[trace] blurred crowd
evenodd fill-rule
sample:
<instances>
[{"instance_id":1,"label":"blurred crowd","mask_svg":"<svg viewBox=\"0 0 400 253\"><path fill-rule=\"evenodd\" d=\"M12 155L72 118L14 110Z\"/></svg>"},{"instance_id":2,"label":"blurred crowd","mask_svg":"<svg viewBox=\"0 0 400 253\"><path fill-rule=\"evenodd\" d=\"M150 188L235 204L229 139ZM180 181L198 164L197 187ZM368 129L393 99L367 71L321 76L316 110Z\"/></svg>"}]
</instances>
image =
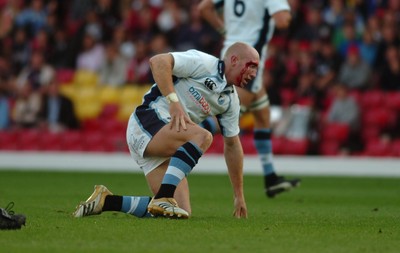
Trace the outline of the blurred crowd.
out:
<instances>
[{"instance_id":1,"label":"blurred crowd","mask_svg":"<svg viewBox=\"0 0 400 253\"><path fill-rule=\"evenodd\" d=\"M81 123L74 114L74 104L68 97L60 94L59 87L64 84L58 79L58 73L64 69L89 71L98 74L98 85L118 87L130 85L147 85L153 82L147 60L153 55L174 50L180 51L195 48L218 56L223 38L201 19L197 10L197 0L18 0L0 0L0 130L27 128L50 129L56 131L67 129L79 129ZM287 108L296 105L307 107L309 111L305 138L316 141L323 125L335 122L348 125L350 130L350 144L346 148L356 151L363 149L363 136L359 133L363 127L363 108L360 95L372 90L379 90L385 94L400 92L400 0L289 0L293 17L290 28L276 33L268 48L269 52L264 79L272 105ZM385 135L391 138L399 138L399 112L395 121L390 127L379 129L379 135Z\"/></svg>"}]
</instances>

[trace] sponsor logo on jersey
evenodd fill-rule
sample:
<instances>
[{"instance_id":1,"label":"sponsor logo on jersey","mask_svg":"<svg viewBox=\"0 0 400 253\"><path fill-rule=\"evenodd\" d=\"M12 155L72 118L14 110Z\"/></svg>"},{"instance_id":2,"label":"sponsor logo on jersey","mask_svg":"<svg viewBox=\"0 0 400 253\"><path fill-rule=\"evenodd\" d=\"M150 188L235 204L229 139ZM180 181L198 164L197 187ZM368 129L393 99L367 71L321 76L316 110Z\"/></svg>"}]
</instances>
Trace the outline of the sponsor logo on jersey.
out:
<instances>
[{"instance_id":1,"label":"sponsor logo on jersey","mask_svg":"<svg viewBox=\"0 0 400 253\"><path fill-rule=\"evenodd\" d=\"M225 101L226 97L224 94L222 94L218 97L218 101L217 99L219 105L223 105Z\"/></svg>"},{"instance_id":2,"label":"sponsor logo on jersey","mask_svg":"<svg viewBox=\"0 0 400 253\"><path fill-rule=\"evenodd\" d=\"M201 93L197 91L194 87L190 87L189 90L189 94L192 96L190 96L194 102L198 105L205 114L209 114L211 110L209 103L206 100L201 94Z\"/></svg>"},{"instance_id":3,"label":"sponsor logo on jersey","mask_svg":"<svg viewBox=\"0 0 400 253\"><path fill-rule=\"evenodd\" d=\"M205 80L204 84L209 90L213 91L216 87L217 86L215 82L209 78L205 78L207 79Z\"/></svg>"}]
</instances>

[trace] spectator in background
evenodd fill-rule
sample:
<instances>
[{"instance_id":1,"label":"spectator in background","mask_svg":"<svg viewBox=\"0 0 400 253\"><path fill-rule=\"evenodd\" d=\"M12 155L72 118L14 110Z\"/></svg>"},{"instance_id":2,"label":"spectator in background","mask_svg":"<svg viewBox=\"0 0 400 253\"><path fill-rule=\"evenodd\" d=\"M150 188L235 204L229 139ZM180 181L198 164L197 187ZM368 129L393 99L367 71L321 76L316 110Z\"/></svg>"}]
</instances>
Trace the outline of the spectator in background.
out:
<instances>
[{"instance_id":1,"label":"spectator in background","mask_svg":"<svg viewBox=\"0 0 400 253\"><path fill-rule=\"evenodd\" d=\"M6 84L6 83L4 80L0 79L0 130L3 130L8 128L10 123L10 108L9 99L7 95Z\"/></svg>"},{"instance_id":2,"label":"spectator in background","mask_svg":"<svg viewBox=\"0 0 400 253\"><path fill-rule=\"evenodd\" d=\"M341 83L337 83L333 88L333 93L334 95L333 102L329 109L328 109L326 122L331 123L338 123L348 125L350 130L348 139L341 148L343 152L347 153L355 151L359 151L362 147L362 143L359 132L360 126L360 109L358 104L354 97L349 94L349 90L347 86Z\"/></svg>"},{"instance_id":3,"label":"spectator in background","mask_svg":"<svg viewBox=\"0 0 400 253\"><path fill-rule=\"evenodd\" d=\"M157 19L157 24L160 29L163 33L173 35L174 30L180 26L182 24L186 23L188 20L188 16L187 12L183 9L181 7L178 2L179 1L173 0L164 0L163 3L162 9Z\"/></svg>"},{"instance_id":4,"label":"spectator in background","mask_svg":"<svg viewBox=\"0 0 400 253\"><path fill-rule=\"evenodd\" d=\"M328 110L327 115L327 122L332 123L339 123L348 125L352 131L357 131L359 128L360 110L356 100L349 94L349 90L347 86L341 83L336 83L333 88L333 92L334 96L332 104Z\"/></svg>"},{"instance_id":5,"label":"spectator in background","mask_svg":"<svg viewBox=\"0 0 400 253\"><path fill-rule=\"evenodd\" d=\"M23 28L19 28L14 31L12 40L12 44L11 49L12 47L11 59L13 68L13 72L14 74L18 74L22 69L28 65L30 57L31 57L31 49L27 35L24 29Z\"/></svg>"},{"instance_id":6,"label":"spectator in background","mask_svg":"<svg viewBox=\"0 0 400 253\"><path fill-rule=\"evenodd\" d=\"M10 99L9 88L10 90L9 81L12 76L10 64L6 58L0 55L0 130L7 129L10 123Z\"/></svg>"},{"instance_id":7,"label":"spectator in background","mask_svg":"<svg viewBox=\"0 0 400 253\"><path fill-rule=\"evenodd\" d=\"M40 124L40 128L49 130L53 132L59 132L68 129L79 129L79 122L75 114L73 102L67 97L63 95L59 92L59 84L54 80L46 86L42 100L40 110L38 116Z\"/></svg>"},{"instance_id":8,"label":"spectator in background","mask_svg":"<svg viewBox=\"0 0 400 253\"><path fill-rule=\"evenodd\" d=\"M391 47L389 46L394 46L399 47L400 45L400 37L398 31L395 26L392 25L382 26L382 41L381 39L378 45L378 50L376 58L375 67L379 68L380 66L381 68L381 63L385 61L387 48Z\"/></svg>"},{"instance_id":9,"label":"spectator in background","mask_svg":"<svg viewBox=\"0 0 400 253\"><path fill-rule=\"evenodd\" d=\"M39 121L39 113L41 105L41 95L39 91L34 89L32 85L24 85L24 86L17 88L17 96L12 112L12 118L15 128L37 128Z\"/></svg>"},{"instance_id":10,"label":"spectator in background","mask_svg":"<svg viewBox=\"0 0 400 253\"><path fill-rule=\"evenodd\" d=\"M157 54L164 53L168 52L172 50L171 46L165 34L161 33L158 33L153 36L150 41L150 55L152 56Z\"/></svg>"},{"instance_id":11,"label":"spectator in background","mask_svg":"<svg viewBox=\"0 0 400 253\"><path fill-rule=\"evenodd\" d=\"M371 72L370 66L361 58L359 52L359 48L355 45L353 45L348 48L346 61L341 66L338 78L339 78L339 81L351 89L365 90L369 85L369 80Z\"/></svg>"},{"instance_id":12,"label":"spectator in background","mask_svg":"<svg viewBox=\"0 0 400 253\"><path fill-rule=\"evenodd\" d=\"M94 72L99 72L101 65L105 58L105 54L103 46L99 40L101 36L99 32L94 25L88 29L83 39L83 47L77 58L77 62L76 66L77 70L84 70Z\"/></svg>"},{"instance_id":13,"label":"spectator in background","mask_svg":"<svg viewBox=\"0 0 400 253\"><path fill-rule=\"evenodd\" d=\"M105 50L105 60L101 64L99 71L100 80L100 84L112 86L120 86L124 85L126 81L127 67L127 61L120 55L117 47L113 43L108 43Z\"/></svg>"},{"instance_id":14,"label":"spectator in background","mask_svg":"<svg viewBox=\"0 0 400 253\"><path fill-rule=\"evenodd\" d=\"M336 35L338 36L342 36L342 38L338 39L337 49L339 53L342 57L345 57L348 52L349 47L355 45L358 47L360 45L360 41L356 32L353 22L346 22L343 26L339 33L343 33L340 35Z\"/></svg>"},{"instance_id":15,"label":"spectator in background","mask_svg":"<svg viewBox=\"0 0 400 253\"><path fill-rule=\"evenodd\" d=\"M34 51L32 55L29 65L24 68L19 74L17 78L16 83L19 88L26 86L30 86L34 92L40 90L45 86L48 85L55 75L55 69L50 65L46 63L44 57L43 53L39 51Z\"/></svg>"},{"instance_id":16,"label":"spectator in background","mask_svg":"<svg viewBox=\"0 0 400 253\"><path fill-rule=\"evenodd\" d=\"M5 37L12 31L15 17L20 11L20 8L22 4L22 0L13 0L11 1L6 1L4 4L3 8L0 8L0 39Z\"/></svg>"},{"instance_id":17,"label":"spectator in background","mask_svg":"<svg viewBox=\"0 0 400 253\"><path fill-rule=\"evenodd\" d=\"M53 65L56 69L71 68L72 68L74 64L72 63L71 58L71 49L67 36L66 32L62 29L59 29L55 31L52 44L53 52L50 58L49 59L49 63Z\"/></svg>"},{"instance_id":18,"label":"spectator in background","mask_svg":"<svg viewBox=\"0 0 400 253\"><path fill-rule=\"evenodd\" d=\"M112 39L112 43L116 46L119 53L126 61L131 60L135 53L135 46L133 42L131 40L130 36L128 36L126 28L122 25L118 25L114 30Z\"/></svg>"},{"instance_id":19,"label":"spectator in background","mask_svg":"<svg viewBox=\"0 0 400 253\"><path fill-rule=\"evenodd\" d=\"M150 67L148 63L149 59L149 47L147 42L143 39L138 39L135 44L135 55L128 64L127 74L128 82L136 84L148 84L152 82L152 77Z\"/></svg>"},{"instance_id":20,"label":"spectator in background","mask_svg":"<svg viewBox=\"0 0 400 253\"><path fill-rule=\"evenodd\" d=\"M332 31L330 26L322 19L322 15L319 6L310 5L306 12L306 19L305 21L296 32L295 37L296 39L300 40L315 41L323 37L327 37L331 36Z\"/></svg>"},{"instance_id":21,"label":"spectator in background","mask_svg":"<svg viewBox=\"0 0 400 253\"><path fill-rule=\"evenodd\" d=\"M328 39L320 40L319 49L315 57L315 70L316 78L315 82L316 102L316 107L321 109L325 109L326 105L324 103L326 94L329 88L332 84L338 73L342 62L342 58L336 51L332 43Z\"/></svg>"},{"instance_id":22,"label":"spectator in background","mask_svg":"<svg viewBox=\"0 0 400 253\"><path fill-rule=\"evenodd\" d=\"M374 40L371 31L367 30L365 30L362 36L362 40L360 44L360 54L361 58L365 61L372 67L374 64L376 59L377 51L378 47L376 42Z\"/></svg>"},{"instance_id":23,"label":"spectator in background","mask_svg":"<svg viewBox=\"0 0 400 253\"><path fill-rule=\"evenodd\" d=\"M20 12L17 15L15 19L15 24L17 27L27 29L29 37L34 37L38 31L44 28L45 28L46 24L47 15L44 4L43 0L32 0L30 4L30 7L24 9Z\"/></svg>"},{"instance_id":24,"label":"spectator in background","mask_svg":"<svg viewBox=\"0 0 400 253\"><path fill-rule=\"evenodd\" d=\"M199 50L211 53L215 51L215 45L219 45L219 38L217 32L204 22L203 21L199 12L196 5L192 4L189 10L189 21L182 23L178 29L177 28L176 36L174 36L173 46L179 51L183 51L195 48Z\"/></svg>"},{"instance_id":25,"label":"spectator in background","mask_svg":"<svg viewBox=\"0 0 400 253\"><path fill-rule=\"evenodd\" d=\"M379 87L384 90L389 91L400 91L400 57L399 48L394 46L391 46L387 48L385 61L382 63L383 67L381 68L380 75Z\"/></svg>"},{"instance_id":26,"label":"spectator in background","mask_svg":"<svg viewBox=\"0 0 400 253\"><path fill-rule=\"evenodd\" d=\"M152 5L149 0L140 0L132 2L132 9L122 9L122 15L124 16L124 20L123 24L127 29L128 33L131 34L134 40L142 38L149 39L156 33L160 31L157 26L157 19L162 9L157 6Z\"/></svg>"},{"instance_id":27,"label":"spectator in background","mask_svg":"<svg viewBox=\"0 0 400 253\"><path fill-rule=\"evenodd\" d=\"M93 8L99 19L102 29L102 41L107 42L108 42L112 39L113 31L118 25L121 21L120 10L120 2L122 1L102 0L97 0L99 1L95 1L94 6Z\"/></svg>"}]
</instances>

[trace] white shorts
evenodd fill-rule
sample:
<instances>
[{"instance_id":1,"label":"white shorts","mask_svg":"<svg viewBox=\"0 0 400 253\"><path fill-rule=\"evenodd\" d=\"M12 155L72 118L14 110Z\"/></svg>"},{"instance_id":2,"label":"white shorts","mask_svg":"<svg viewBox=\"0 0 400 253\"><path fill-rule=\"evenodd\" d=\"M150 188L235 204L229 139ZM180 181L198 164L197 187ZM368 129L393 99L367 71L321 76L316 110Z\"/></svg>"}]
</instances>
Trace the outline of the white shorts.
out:
<instances>
[{"instance_id":1,"label":"white shorts","mask_svg":"<svg viewBox=\"0 0 400 253\"><path fill-rule=\"evenodd\" d=\"M127 128L126 137L130 153L144 173L146 175L165 161L170 158L166 157L144 157L143 155L146 148L148 144L153 137L167 122L162 118L160 118L160 114L156 114L154 111L148 108L148 110L137 109L130 117ZM169 116L163 115L167 117Z\"/></svg>"}]
</instances>

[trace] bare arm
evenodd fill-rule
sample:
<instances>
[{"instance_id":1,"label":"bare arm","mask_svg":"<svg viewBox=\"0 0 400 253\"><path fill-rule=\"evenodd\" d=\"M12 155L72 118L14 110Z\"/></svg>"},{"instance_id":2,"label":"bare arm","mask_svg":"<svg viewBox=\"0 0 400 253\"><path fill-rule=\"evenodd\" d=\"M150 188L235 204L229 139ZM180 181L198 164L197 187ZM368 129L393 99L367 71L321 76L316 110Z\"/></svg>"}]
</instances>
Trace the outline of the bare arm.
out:
<instances>
[{"instance_id":1,"label":"bare arm","mask_svg":"<svg viewBox=\"0 0 400 253\"><path fill-rule=\"evenodd\" d=\"M160 91L163 96L167 96L175 93L172 77L173 68L174 64L174 57L170 54L160 54L152 57L149 61L153 77ZM170 108L171 122L170 126L171 130L174 126L179 133L181 126L185 131L187 128L186 123L190 124L194 124L187 115L179 101L172 101L170 104Z\"/></svg>"},{"instance_id":2,"label":"bare arm","mask_svg":"<svg viewBox=\"0 0 400 253\"><path fill-rule=\"evenodd\" d=\"M224 137L224 150L225 160L227 165L230 178L233 189L234 195L234 208L235 206L234 215L237 218L247 218L247 209L244 196L243 185L243 152L239 137L239 136L233 137Z\"/></svg>"},{"instance_id":3,"label":"bare arm","mask_svg":"<svg viewBox=\"0 0 400 253\"><path fill-rule=\"evenodd\" d=\"M273 14L272 16L275 22L275 25L277 29L286 29L289 27L291 19L291 13L287 10L282 10L284 11L279 11Z\"/></svg>"},{"instance_id":4,"label":"bare arm","mask_svg":"<svg viewBox=\"0 0 400 253\"><path fill-rule=\"evenodd\" d=\"M202 0L198 6L198 12L199 10L201 16L213 27L222 35L224 35L225 30L224 26L224 22L217 12L213 3L212 0Z\"/></svg>"},{"instance_id":5,"label":"bare arm","mask_svg":"<svg viewBox=\"0 0 400 253\"><path fill-rule=\"evenodd\" d=\"M169 94L173 92L175 92L173 84L172 76L172 72L174 63L174 60L171 54L160 54L150 58L149 62L153 77L155 81L163 96L167 96Z\"/></svg>"}]
</instances>

